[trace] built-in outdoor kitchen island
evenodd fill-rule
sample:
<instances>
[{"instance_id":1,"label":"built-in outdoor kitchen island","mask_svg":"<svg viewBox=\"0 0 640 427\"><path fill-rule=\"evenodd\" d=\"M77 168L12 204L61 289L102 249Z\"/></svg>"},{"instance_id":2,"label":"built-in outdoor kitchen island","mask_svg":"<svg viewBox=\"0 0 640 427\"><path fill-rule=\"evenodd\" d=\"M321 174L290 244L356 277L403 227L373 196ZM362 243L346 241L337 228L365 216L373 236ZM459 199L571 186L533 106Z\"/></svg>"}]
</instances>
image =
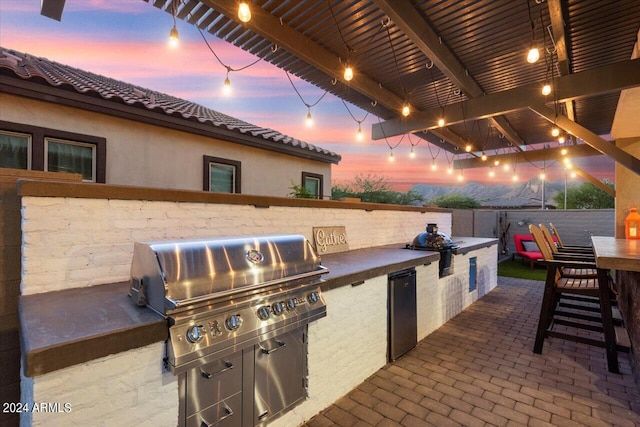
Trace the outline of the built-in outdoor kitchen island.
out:
<instances>
[{"instance_id":1,"label":"built-in outdoor kitchen island","mask_svg":"<svg viewBox=\"0 0 640 427\"><path fill-rule=\"evenodd\" d=\"M325 227L344 231L345 235L333 241L346 245L341 253L325 253L318 247L322 266L328 270L319 284L319 296L326 305L326 316L312 320L305 329L307 359L306 398L268 424L289 426L301 424L341 397L388 362L389 322L389 274L415 269L416 340L422 339L497 285L497 240L454 236L456 244L450 274L439 277L439 251L406 250L405 246L430 223L437 223L441 232L451 232L451 212L440 209L177 191L99 185L22 181L17 188L22 199L23 253L22 294L19 305L23 348L22 403L55 403L60 411L23 413L23 425L88 425L93 423L144 425L185 425L178 377L162 363L167 351L168 325L164 317L145 306L137 306L129 296L131 267L135 243L184 239L212 239L229 236L302 235L310 242L318 242L312 230ZM244 406L240 413L226 409L224 425L256 425Z\"/></svg>"}]
</instances>

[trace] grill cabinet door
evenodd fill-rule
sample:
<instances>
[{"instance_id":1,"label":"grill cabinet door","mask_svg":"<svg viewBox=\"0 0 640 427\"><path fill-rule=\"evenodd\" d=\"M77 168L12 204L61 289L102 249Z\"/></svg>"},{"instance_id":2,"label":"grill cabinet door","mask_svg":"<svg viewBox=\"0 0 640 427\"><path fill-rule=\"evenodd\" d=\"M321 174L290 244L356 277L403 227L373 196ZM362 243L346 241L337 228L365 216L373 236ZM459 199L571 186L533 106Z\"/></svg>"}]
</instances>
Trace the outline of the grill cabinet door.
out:
<instances>
[{"instance_id":1,"label":"grill cabinet door","mask_svg":"<svg viewBox=\"0 0 640 427\"><path fill-rule=\"evenodd\" d=\"M304 383L306 367L306 355L304 329L297 329L262 342L255 346L255 393L254 424L256 425L272 418L285 409L303 400L305 396L305 388Z\"/></svg>"}]
</instances>

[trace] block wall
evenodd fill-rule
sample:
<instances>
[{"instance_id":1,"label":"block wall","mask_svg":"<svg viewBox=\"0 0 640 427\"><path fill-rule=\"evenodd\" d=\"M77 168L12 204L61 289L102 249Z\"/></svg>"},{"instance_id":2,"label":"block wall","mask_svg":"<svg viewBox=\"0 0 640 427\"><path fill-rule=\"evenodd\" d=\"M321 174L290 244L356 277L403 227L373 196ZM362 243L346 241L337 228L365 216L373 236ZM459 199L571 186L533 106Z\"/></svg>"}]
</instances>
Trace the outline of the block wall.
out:
<instances>
[{"instance_id":1,"label":"block wall","mask_svg":"<svg viewBox=\"0 0 640 427\"><path fill-rule=\"evenodd\" d=\"M146 425L176 427L178 420L178 378L168 372L162 372L161 362L164 352L164 343L155 343L151 345L56 371L33 378L22 377L22 402L37 403L47 410L21 414L21 426L51 426L70 427L74 426L117 425L142 426Z\"/></svg>"},{"instance_id":2,"label":"block wall","mask_svg":"<svg viewBox=\"0 0 640 427\"><path fill-rule=\"evenodd\" d=\"M350 249L356 249L391 244L411 242L416 234L424 230L426 222L437 222L443 232L450 233L452 216L448 213L378 210L342 209L271 206L267 208L239 205L155 201L38 197L22 197L22 227L23 231L22 254L23 273L21 286L23 295L123 281L129 279L134 242L139 241L269 234L302 234L313 242L312 227L346 225Z\"/></svg>"}]
</instances>

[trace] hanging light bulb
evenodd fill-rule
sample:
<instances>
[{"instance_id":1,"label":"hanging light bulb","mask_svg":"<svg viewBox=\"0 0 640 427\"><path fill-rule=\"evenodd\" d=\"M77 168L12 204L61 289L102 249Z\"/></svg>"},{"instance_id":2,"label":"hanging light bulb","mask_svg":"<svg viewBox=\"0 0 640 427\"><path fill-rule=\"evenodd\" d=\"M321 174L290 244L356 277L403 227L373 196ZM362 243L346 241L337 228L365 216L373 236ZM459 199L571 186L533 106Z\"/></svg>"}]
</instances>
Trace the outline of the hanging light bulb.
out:
<instances>
[{"instance_id":1,"label":"hanging light bulb","mask_svg":"<svg viewBox=\"0 0 640 427\"><path fill-rule=\"evenodd\" d=\"M546 175L545 172L542 172L540 175L540 180L544 181L546 179Z\"/></svg>"},{"instance_id":2,"label":"hanging light bulb","mask_svg":"<svg viewBox=\"0 0 640 427\"><path fill-rule=\"evenodd\" d=\"M416 157L416 154L414 150L414 146L412 144L411 149L409 155L409 157L413 159L414 158Z\"/></svg>"},{"instance_id":3,"label":"hanging light bulb","mask_svg":"<svg viewBox=\"0 0 640 427\"><path fill-rule=\"evenodd\" d=\"M358 129L356 136L356 137L358 141L362 141L364 139L364 135L361 126L360 122L359 124Z\"/></svg>"},{"instance_id":4,"label":"hanging light bulb","mask_svg":"<svg viewBox=\"0 0 640 427\"><path fill-rule=\"evenodd\" d=\"M405 117L409 116L411 111L409 103L405 101L402 106L401 114Z\"/></svg>"},{"instance_id":5,"label":"hanging light bulb","mask_svg":"<svg viewBox=\"0 0 640 427\"><path fill-rule=\"evenodd\" d=\"M306 117L306 125L309 127L313 126L313 119L310 110L310 108L308 108L308 113Z\"/></svg>"},{"instance_id":6,"label":"hanging light bulb","mask_svg":"<svg viewBox=\"0 0 640 427\"><path fill-rule=\"evenodd\" d=\"M241 22L246 23L250 21L251 19L251 10L247 2L241 1L238 7L238 17Z\"/></svg>"},{"instance_id":7,"label":"hanging light bulb","mask_svg":"<svg viewBox=\"0 0 640 427\"><path fill-rule=\"evenodd\" d=\"M576 172L571 172L570 177L571 178L576 178L577 175Z\"/></svg>"},{"instance_id":8,"label":"hanging light bulb","mask_svg":"<svg viewBox=\"0 0 640 427\"><path fill-rule=\"evenodd\" d=\"M450 165L452 164L450 164L447 170L447 174L452 174L453 172L453 167Z\"/></svg>"},{"instance_id":9,"label":"hanging light bulb","mask_svg":"<svg viewBox=\"0 0 640 427\"><path fill-rule=\"evenodd\" d=\"M436 171L437 170L437 166L434 158L432 161L431 169L432 171Z\"/></svg>"},{"instance_id":10,"label":"hanging light bulb","mask_svg":"<svg viewBox=\"0 0 640 427\"><path fill-rule=\"evenodd\" d=\"M173 48L177 47L179 44L179 36L177 28L175 24L174 24L170 31L169 38L169 45L172 49Z\"/></svg>"},{"instance_id":11,"label":"hanging light bulb","mask_svg":"<svg viewBox=\"0 0 640 427\"><path fill-rule=\"evenodd\" d=\"M467 143L465 147L465 151L468 153L471 152L472 148L472 145L469 143Z\"/></svg>"},{"instance_id":12,"label":"hanging light bulb","mask_svg":"<svg viewBox=\"0 0 640 427\"><path fill-rule=\"evenodd\" d=\"M571 164L571 159L567 157L563 159L563 163L564 163L566 168L568 169L572 169L573 167L572 162Z\"/></svg>"},{"instance_id":13,"label":"hanging light bulb","mask_svg":"<svg viewBox=\"0 0 640 427\"><path fill-rule=\"evenodd\" d=\"M538 48L536 47L534 42L532 42L532 43L529 50L527 54L527 62L531 64L535 63L539 60L540 56L540 52Z\"/></svg>"},{"instance_id":14,"label":"hanging light bulb","mask_svg":"<svg viewBox=\"0 0 640 427\"><path fill-rule=\"evenodd\" d=\"M508 171L509 169L510 168L508 163L505 163L503 166L503 170Z\"/></svg>"},{"instance_id":15,"label":"hanging light bulb","mask_svg":"<svg viewBox=\"0 0 640 427\"><path fill-rule=\"evenodd\" d=\"M489 177L494 177L495 175L495 173L493 169L494 168L490 168L489 173L488 172Z\"/></svg>"},{"instance_id":16,"label":"hanging light bulb","mask_svg":"<svg viewBox=\"0 0 640 427\"><path fill-rule=\"evenodd\" d=\"M226 96L230 95L232 91L231 84L228 74L228 72L224 81L223 88L223 94Z\"/></svg>"},{"instance_id":17,"label":"hanging light bulb","mask_svg":"<svg viewBox=\"0 0 640 427\"><path fill-rule=\"evenodd\" d=\"M552 89L550 84L546 83L545 83L542 88L541 93L545 96L551 94Z\"/></svg>"},{"instance_id":18,"label":"hanging light bulb","mask_svg":"<svg viewBox=\"0 0 640 427\"><path fill-rule=\"evenodd\" d=\"M350 81L353 79L354 75L353 69L349 61L347 61L343 76L345 81Z\"/></svg>"},{"instance_id":19,"label":"hanging light bulb","mask_svg":"<svg viewBox=\"0 0 640 427\"><path fill-rule=\"evenodd\" d=\"M563 148L561 151L561 155L565 156L566 154L567 156L568 150L565 148Z\"/></svg>"},{"instance_id":20,"label":"hanging light bulb","mask_svg":"<svg viewBox=\"0 0 640 427\"><path fill-rule=\"evenodd\" d=\"M515 183L516 182L518 181L518 177L515 173L512 177L512 179Z\"/></svg>"},{"instance_id":21,"label":"hanging light bulb","mask_svg":"<svg viewBox=\"0 0 640 427\"><path fill-rule=\"evenodd\" d=\"M481 157L481 160L484 161L486 161L488 157L487 156L483 150Z\"/></svg>"},{"instance_id":22,"label":"hanging light bulb","mask_svg":"<svg viewBox=\"0 0 640 427\"><path fill-rule=\"evenodd\" d=\"M395 161L393 150L392 148L390 151L389 158L390 163Z\"/></svg>"},{"instance_id":23,"label":"hanging light bulb","mask_svg":"<svg viewBox=\"0 0 640 427\"><path fill-rule=\"evenodd\" d=\"M565 142L565 138L564 135L562 135L558 138L558 142L561 144L563 144Z\"/></svg>"},{"instance_id":24,"label":"hanging light bulb","mask_svg":"<svg viewBox=\"0 0 640 427\"><path fill-rule=\"evenodd\" d=\"M500 165L500 161L496 159L494 162L494 166L498 166Z\"/></svg>"},{"instance_id":25,"label":"hanging light bulb","mask_svg":"<svg viewBox=\"0 0 640 427\"><path fill-rule=\"evenodd\" d=\"M439 118L437 123L439 127L443 127L445 125L445 121L443 117Z\"/></svg>"},{"instance_id":26,"label":"hanging light bulb","mask_svg":"<svg viewBox=\"0 0 640 427\"><path fill-rule=\"evenodd\" d=\"M555 126L552 128L551 135L554 137L558 137L560 133L560 130L556 127Z\"/></svg>"},{"instance_id":27,"label":"hanging light bulb","mask_svg":"<svg viewBox=\"0 0 640 427\"><path fill-rule=\"evenodd\" d=\"M463 174L461 173L457 176L457 180L460 182L462 182L464 179Z\"/></svg>"}]
</instances>

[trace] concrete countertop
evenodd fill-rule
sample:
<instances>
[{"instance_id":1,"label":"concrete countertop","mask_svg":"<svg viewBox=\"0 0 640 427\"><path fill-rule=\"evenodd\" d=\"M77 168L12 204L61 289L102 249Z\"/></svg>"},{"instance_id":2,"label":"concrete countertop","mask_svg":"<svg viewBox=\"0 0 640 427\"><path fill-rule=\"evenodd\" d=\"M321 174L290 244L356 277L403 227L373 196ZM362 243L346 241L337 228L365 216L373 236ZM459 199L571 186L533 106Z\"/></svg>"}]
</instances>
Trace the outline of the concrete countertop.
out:
<instances>
[{"instance_id":1,"label":"concrete countertop","mask_svg":"<svg viewBox=\"0 0 640 427\"><path fill-rule=\"evenodd\" d=\"M167 323L164 318L147 308L135 306L128 296L129 283L114 283L110 284L38 294L21 296L19 302L22 351L26 376L31 377L43 374L117 353L167 340ZM400 270L439 261L439 252L411 250L404 249L404 243L379 247L362 249L322 256L322 264L330 270L323 278L322 290L328 290L360 282ZM497 244L497 239L465 238L453 238L461 246L455 253L460 254Z\"/></svg>"}]
</instances>

